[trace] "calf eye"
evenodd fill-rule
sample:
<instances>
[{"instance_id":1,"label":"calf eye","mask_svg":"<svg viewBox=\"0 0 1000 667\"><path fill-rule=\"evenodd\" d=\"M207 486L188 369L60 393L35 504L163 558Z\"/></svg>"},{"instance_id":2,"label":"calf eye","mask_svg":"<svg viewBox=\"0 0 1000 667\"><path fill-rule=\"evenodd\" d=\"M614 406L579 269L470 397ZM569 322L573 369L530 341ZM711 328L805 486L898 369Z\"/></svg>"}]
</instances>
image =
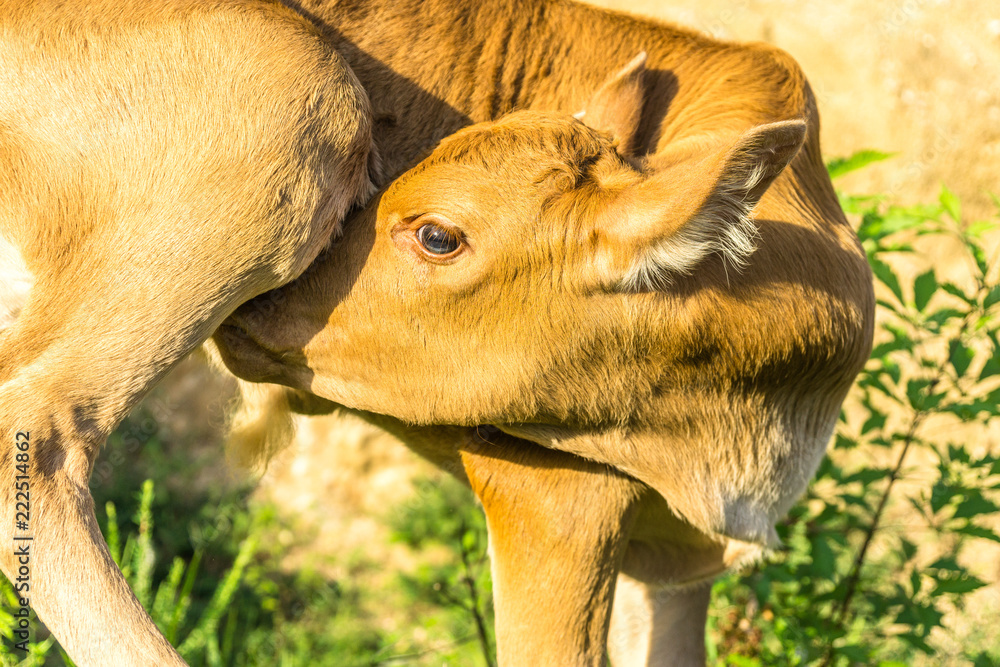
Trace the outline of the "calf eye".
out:
<instances>
[{"instance_id":1,"label":"calf eye","mask_svg":"<svg viewBox=\"0 0 1000 667\"><path fill-rule=\"evenodd\" d=\"M456 251L461 246L461 239L453 232L438 225L429 223L420 227L417 232L417 238L422 247L431 254L442 256L450 254Z\"/></svg>"}]
</instances>

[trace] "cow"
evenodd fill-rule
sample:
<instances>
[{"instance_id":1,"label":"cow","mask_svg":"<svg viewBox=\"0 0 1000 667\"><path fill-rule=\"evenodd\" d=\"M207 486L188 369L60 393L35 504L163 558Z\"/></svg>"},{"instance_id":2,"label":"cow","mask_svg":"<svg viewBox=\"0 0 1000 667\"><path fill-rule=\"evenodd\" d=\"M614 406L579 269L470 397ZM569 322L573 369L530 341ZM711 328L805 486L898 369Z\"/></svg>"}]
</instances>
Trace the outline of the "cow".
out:
<instances>
[{"instance_id":1,"label":"cow","mask_svg":"<svg viewBox=\"0 0 1000 667\"><path fill-rule=\"evenodd\" d=\"M600 665L606 645L614 664L702 664L709 583L721 573L756 559L778 543L774 524L800 495L824 454L846 392L871 351L874 301L866 258L839 205L821 159L817 107L804 75L790 56L767 44L726 44L682 29L568 2L503 0L480 6L457 0L422 3L340 2L297 5L337 46L370 94L379 156L392 183L345 225L345 234L302 277L239 308L213 337L227 366L243 379L291 386L287 400L317 412L316 395L354 410L470 485L486 511L494 572L498 657L503 665ZM268 456L273 443L258 437L242 457Z\"/></svg>"},{"instance_id":2,"label":"cow","mask_svg":"<svg viewBox=\"0 0 1000 667\"><path fill-rule=\"evenodd\" d=\"M372 153L372 122L368 98L348 66L311 22L279 4L249 0L238 2L90 0L83 2L3 2L0 8L0 444L3 504L0 565L26 606L31 605L79 665L177 665L184 664L141 607L112 560L98 527L88 483L92 465L105 438L153 384L210 335L238 304L296 277L328 242L350 207L368 200L377 166Z\"/></svg>"}]
</instances>

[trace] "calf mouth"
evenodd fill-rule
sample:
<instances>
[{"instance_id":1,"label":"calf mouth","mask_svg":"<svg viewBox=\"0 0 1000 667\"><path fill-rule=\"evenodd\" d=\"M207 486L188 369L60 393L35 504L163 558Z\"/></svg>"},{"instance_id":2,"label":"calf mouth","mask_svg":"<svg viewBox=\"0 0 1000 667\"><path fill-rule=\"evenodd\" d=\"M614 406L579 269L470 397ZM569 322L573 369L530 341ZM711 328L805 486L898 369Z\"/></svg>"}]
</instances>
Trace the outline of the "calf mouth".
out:
<instances>
[{"instance_id":1,"label":"calf mouth","mask_svg":"<svg viewBox=\"0 0 1000 667\"><path fill-rule=\"evenodd\" d=\"M304 356L299 353L274 351L264 345L248 331L231 318L221 324L212 337L227 368L236 376L252 382L268 382L280 384L289 384L288 379L306 367Z\"/></svg>"}]
</instances>

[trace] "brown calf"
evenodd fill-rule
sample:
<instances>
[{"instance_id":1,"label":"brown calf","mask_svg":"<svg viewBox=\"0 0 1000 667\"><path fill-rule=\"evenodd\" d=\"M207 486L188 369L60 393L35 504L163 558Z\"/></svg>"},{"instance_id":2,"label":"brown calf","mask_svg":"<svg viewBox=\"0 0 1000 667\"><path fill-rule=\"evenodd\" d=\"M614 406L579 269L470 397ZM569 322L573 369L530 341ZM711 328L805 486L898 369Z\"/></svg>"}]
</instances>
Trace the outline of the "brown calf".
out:
<instances>
[{"instance_id":1,"label":"brown calf","mask_svg":"<svg viewBox=\"0 0 1000 667\"><path fill-rule=\"evenodd\" d=\"M864 255L842 215L821 160L815 104L803 75L788 56L766 45L728 45L682 30L565 2L503 0L487 5L434 0L414 5L364 2L311 5L303 10L335 41L369 92L376 121L376 142L390 174L396 174L457 126L496 117L511 107L558 111L568 115L520 113L455 134L346 224L345 237L302 278L241 308L215 338L228 365L246 379L283 383L369 413L368 418L401 436L419 453L469 481L485 507L493 546L500 659L503 664L599 664L609 623L615 664L696 664L702 661L707 581L777 543L773 525L802 491L825 451L843 396L870 349L874 297ZM609 622L615 574L621 570L620 590Z\"/></svg>"}]
</instances>

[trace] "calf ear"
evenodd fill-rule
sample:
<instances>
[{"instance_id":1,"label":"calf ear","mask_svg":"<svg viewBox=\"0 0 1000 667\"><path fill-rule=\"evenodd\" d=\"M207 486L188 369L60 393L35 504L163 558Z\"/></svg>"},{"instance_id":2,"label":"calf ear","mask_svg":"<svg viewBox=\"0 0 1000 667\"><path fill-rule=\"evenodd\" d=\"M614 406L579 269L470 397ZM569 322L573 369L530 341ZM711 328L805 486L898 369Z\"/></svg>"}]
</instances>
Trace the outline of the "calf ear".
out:
<instances>
[{"instance_id":1,"label":"calf ear","mask_svg":"<svg viewBox=\"0 0 1000 667\"><path fill-rule=\"evenodd\" d=\"M591 98L582 112L576 116L590 127L611 134L618 143L618 152L625 157L633 156L639 149L637 138L645 96L645 71L646 53L642 52L623 68L609 78Z\"/></svg>"},{"instance_id":2,"label":"calf ear","mask_svg":"<svg viewBox=\"0 0 1000 667\"><path fill-rule=\"evenodd\" d=\"M800 119L758 126L732 140L705 140L679 145L672 157L669 153L656 160L661 167L645 180L625 188L613 203L606 208L598 223L598 266L603 268L605 283L629 290L655 289L670 283L673 275L690 273L708 254L719 253L728 267L738 270L744 266L755 249L757 230L750 213L770 185L794 157L804 141L806 126Z\"/></svg>"}]
</instances>

